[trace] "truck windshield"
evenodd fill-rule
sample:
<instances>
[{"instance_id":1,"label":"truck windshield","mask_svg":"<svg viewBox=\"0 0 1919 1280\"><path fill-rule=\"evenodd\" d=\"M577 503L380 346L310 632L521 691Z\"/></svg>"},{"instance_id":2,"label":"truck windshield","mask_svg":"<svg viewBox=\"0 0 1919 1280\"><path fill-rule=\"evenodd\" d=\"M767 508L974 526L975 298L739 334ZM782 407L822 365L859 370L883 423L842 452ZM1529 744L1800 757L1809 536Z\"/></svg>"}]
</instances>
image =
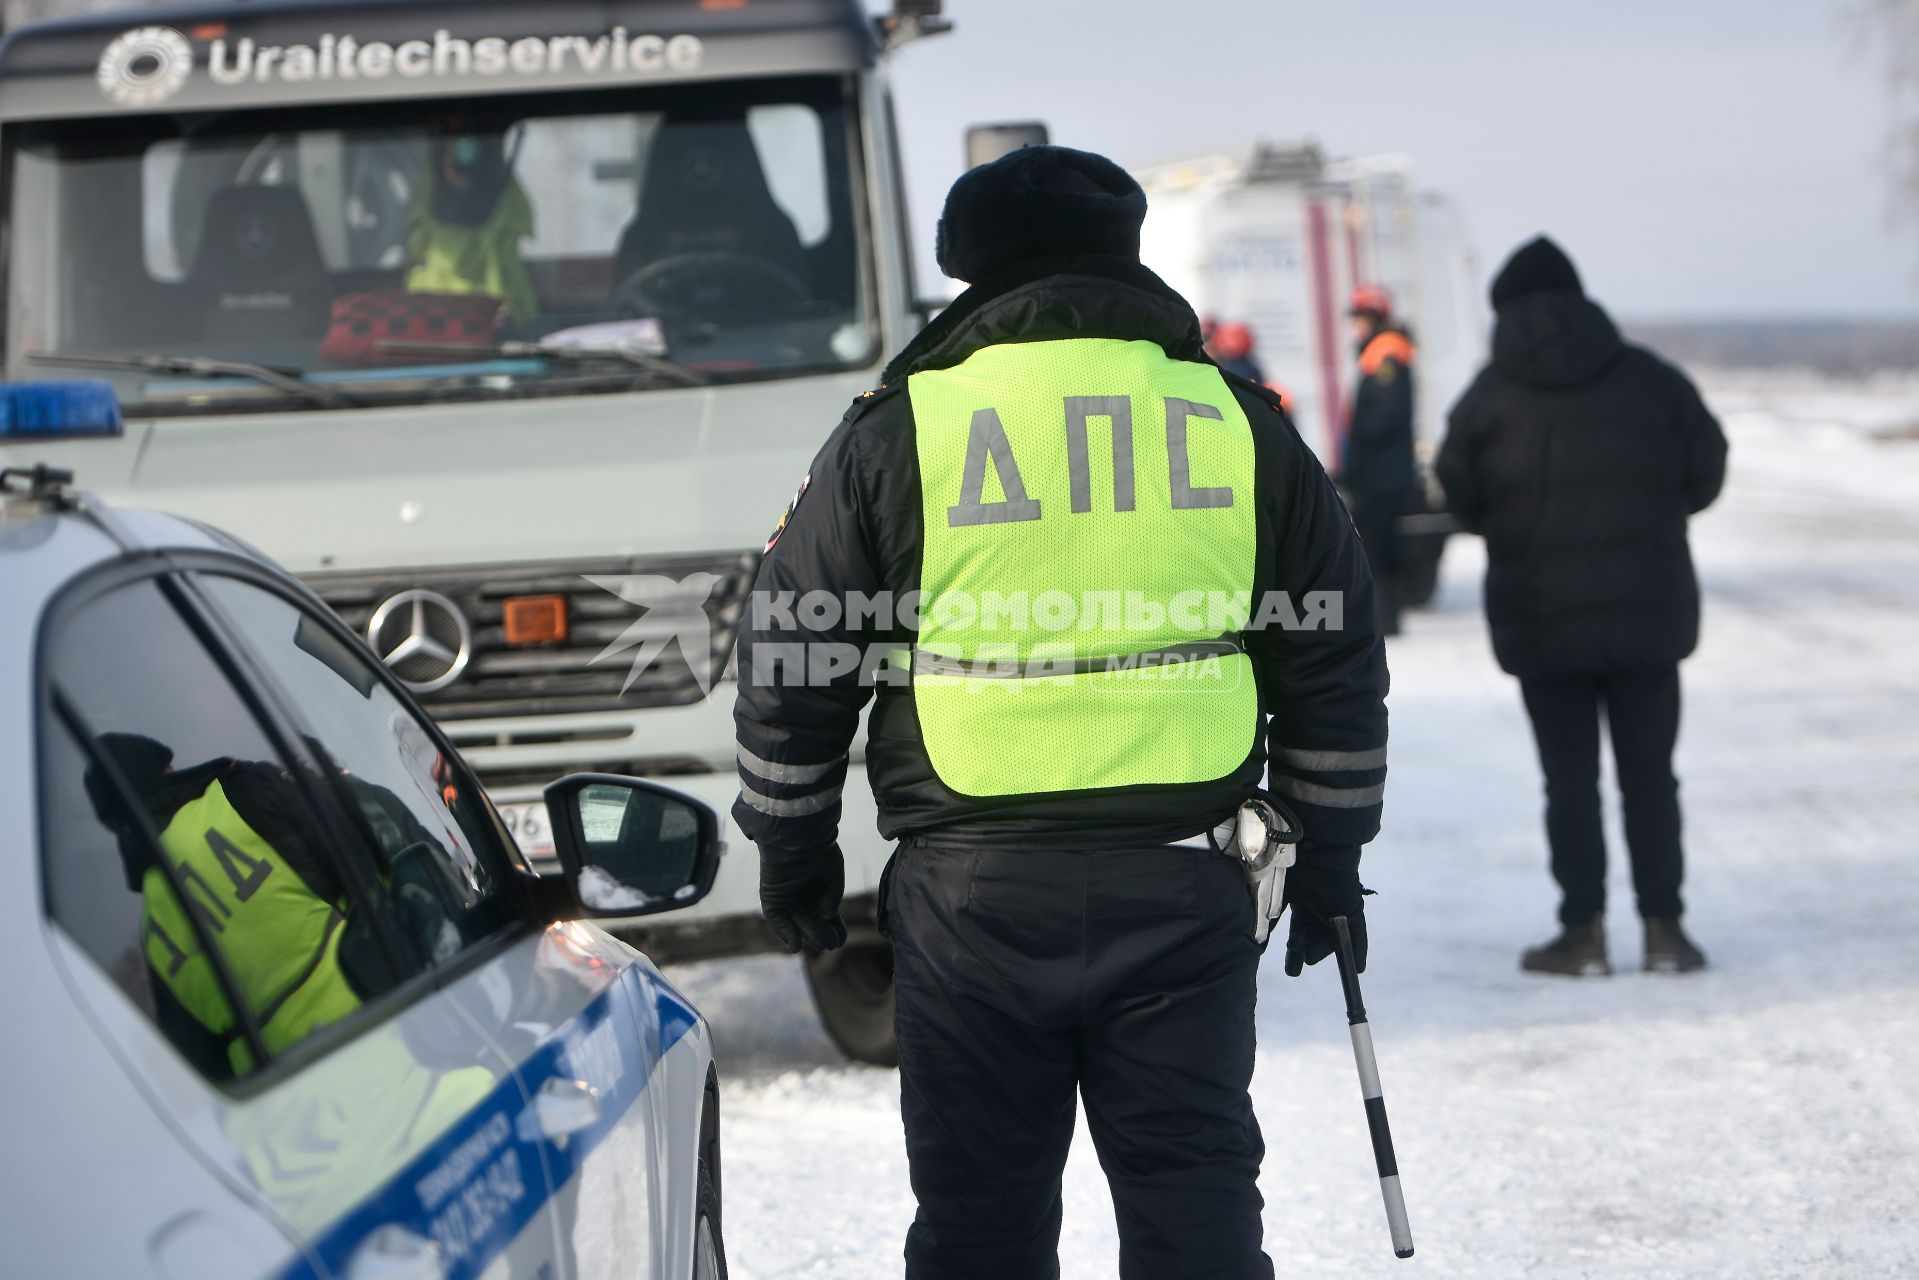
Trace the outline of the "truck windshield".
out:
<instances>
[{"instance_id":1,"label":"truck windshield","mask_svg":"<svg viewBox=\"0 0 1919 1280\"><path fill-rule=\"evenodd\" d=\"M869 363L876 345L856 207L855 153L841 80L796 79L576 94L301 107L209 116L164 115L9 126L13 164L6 353L8 377L61 377L65 357L98 357L132 412L280 411L330 405L563 394L798 375ZM311 384L320 396L263 381L259 369Z\"/></svg>"}]
</instances>

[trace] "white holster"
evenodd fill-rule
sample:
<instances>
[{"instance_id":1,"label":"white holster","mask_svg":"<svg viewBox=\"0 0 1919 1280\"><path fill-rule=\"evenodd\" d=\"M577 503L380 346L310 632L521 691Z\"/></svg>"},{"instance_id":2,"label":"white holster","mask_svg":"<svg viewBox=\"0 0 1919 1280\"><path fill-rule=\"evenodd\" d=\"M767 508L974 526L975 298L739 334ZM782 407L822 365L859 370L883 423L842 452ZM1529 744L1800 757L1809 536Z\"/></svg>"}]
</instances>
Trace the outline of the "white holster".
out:
<instances>
[{"instance_id":1,"label":"white holster","mask_svg":"<svg viewBox=\"0 0 1919 1280\"><path fill-rule=\"evenodd\" d=\"M1236 852L1244 867L1255 902L1254 939L1263 944L1283 909L1286 872L1295 862L1301 827L1291 813L1271 800L1256 798L1243 803L1237 812Z\"/></svg>"}]
</instances>

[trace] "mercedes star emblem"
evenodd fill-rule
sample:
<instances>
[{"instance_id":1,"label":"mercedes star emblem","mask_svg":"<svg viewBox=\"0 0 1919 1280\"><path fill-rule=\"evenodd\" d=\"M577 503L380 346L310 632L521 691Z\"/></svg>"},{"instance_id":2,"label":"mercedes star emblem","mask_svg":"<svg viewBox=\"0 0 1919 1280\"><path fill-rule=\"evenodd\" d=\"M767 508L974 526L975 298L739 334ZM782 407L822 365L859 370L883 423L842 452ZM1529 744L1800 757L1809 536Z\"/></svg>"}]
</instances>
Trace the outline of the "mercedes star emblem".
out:
<instances>
[{"instance_id":1,"label":"mercedes star emblem","mask_svg":"<svg viewBox=\"0 0 1919 1280\"><path fill-rule=\"evenodd\" d=\"M367 624L367 640L373 649L403 683L416 693L431 693L449 686L463 673L473 655L471 626L457 605L443 594L418 588L399 592L379 604Z\"/></svg>"}]
</instances>

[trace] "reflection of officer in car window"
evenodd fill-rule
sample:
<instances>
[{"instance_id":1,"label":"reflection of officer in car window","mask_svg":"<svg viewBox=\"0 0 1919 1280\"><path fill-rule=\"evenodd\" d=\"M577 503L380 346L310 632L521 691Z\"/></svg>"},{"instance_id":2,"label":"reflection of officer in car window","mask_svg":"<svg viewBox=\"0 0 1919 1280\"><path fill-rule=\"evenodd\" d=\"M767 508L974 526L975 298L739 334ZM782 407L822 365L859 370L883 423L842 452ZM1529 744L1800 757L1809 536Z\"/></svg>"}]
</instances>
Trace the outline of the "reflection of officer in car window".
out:
<instances>
[{"instance_id":1,"label":"reflection of officer in car window","mask_svg":"<svg viewBox=\"0 0 1919 1280\"><path fill-rule=\"evenodd\" d=\"M532 204L512 172L518 149L504 132L471 131L458 120L448 120L433 139L413 212L406 289L417 293L476 294L499 298L506 316L520 322L538 312L537 294L521 253L521 242L534 233Z\"/></svg>"},{"instance_id":2,"label":"reflection of officer in car window","mask_svg":"<svg viewBox=\"0 0 1919 1280\"><path fill-rule=\"evenodd\" d=\"M119 839L129 887L143 896L141 943L154 983L160 1025L182 1052L211 1076L245 1075L256 1065L217 969L201 941L218 946L238 993L256 1018L266 1050L277 1053L358 1009L366 991L351 980L340 955L348 901L326 860L313 848L292 778L277 765L222 757L176 771L170 748L140 735L108 733L98 741L159 835L156 851L112 783L91 767L84 782L98 814ZM155 859L156 853L169 859L172 876Z\"/></svg>"}]
</instances>

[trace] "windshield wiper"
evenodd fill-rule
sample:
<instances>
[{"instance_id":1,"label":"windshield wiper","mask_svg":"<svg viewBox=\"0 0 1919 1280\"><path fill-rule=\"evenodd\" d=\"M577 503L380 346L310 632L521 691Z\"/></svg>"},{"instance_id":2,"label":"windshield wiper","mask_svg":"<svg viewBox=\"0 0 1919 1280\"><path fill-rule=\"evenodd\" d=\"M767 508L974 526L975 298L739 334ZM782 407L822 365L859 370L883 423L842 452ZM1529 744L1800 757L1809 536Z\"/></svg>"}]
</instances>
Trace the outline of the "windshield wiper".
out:
<instances>
[{"instance_id":1,"label":"windshield wiper","mask_svg":"<svg viewBox=\"0 0 1919 1280\"><path fill-rule=\"evenodd\" d=\"M247 378L292 397L332 409L353 407L359 403L355 398L334 387L307 381L297 371L255 363L206 357L163 355L121 355L27 350L22 353L27 359L46 364L145 371L169 375L206 378L225 376Z\"/></svg>"},{"instance_id":2,"label":"windshield wiper","mask_svg":"<svg viewBox=\"0 0 1919 1280\"><path fill-rule=\"evenodd\" d=\"M662 358L628 347L559 347L532 341L504 341L492 346L480 346L394 340L381 340L375 344L380 351L391 354L445 357L454 356L488 359L537 358L572 364L619 363L654 375L663 381L682 386L704 385L708 380L704 374Z\"/></svg>"}]
</instances>

